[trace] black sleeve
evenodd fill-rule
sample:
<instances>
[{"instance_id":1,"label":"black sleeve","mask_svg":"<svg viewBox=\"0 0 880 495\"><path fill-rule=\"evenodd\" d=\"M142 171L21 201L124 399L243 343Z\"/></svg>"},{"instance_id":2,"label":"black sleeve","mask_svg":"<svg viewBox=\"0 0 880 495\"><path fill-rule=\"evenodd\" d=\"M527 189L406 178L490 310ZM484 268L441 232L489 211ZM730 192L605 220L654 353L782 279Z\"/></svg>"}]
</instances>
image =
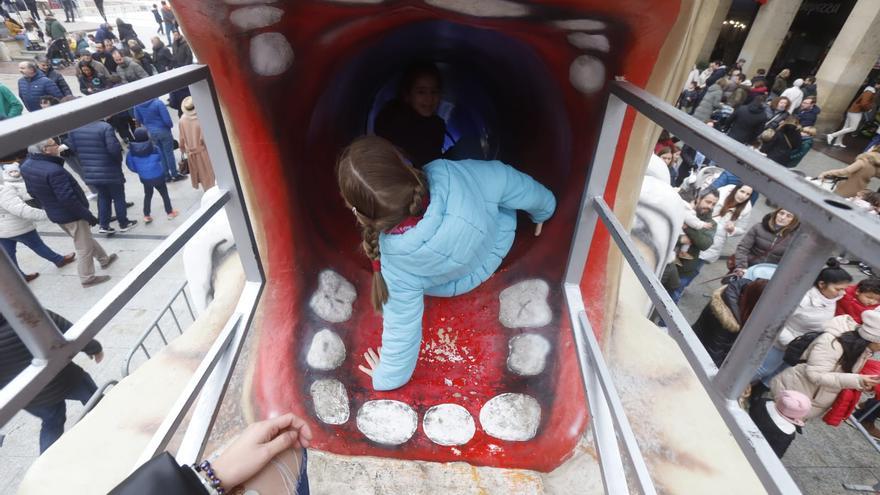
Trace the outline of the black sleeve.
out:
<instances>
[{"instance_id":1,"label":"black sleeve","mask_svg":"<svg viewBox=\"0 0 880 495\"><path fill-rule=\"evenodd\" d=\"M111 491L109 495L137 495L148 494L179 495L208 494L196 475L190 468L178 465L175 459L168 453L164 452L141 466Z\"/></svg>"},{"instance_id":2,"label":"black sleeve","mask_svg":"<svg viewBox=\"0 0 880 495\"><path fill-rule=\"evenodd\" d=\"M58 314L48 310L47 313L62 333L66 333L73 325L70 321ZM83 352L90 356L97 354L103 350L102 346L98 341L93 339L84 347Z\"/></svg>"}]
</instances>

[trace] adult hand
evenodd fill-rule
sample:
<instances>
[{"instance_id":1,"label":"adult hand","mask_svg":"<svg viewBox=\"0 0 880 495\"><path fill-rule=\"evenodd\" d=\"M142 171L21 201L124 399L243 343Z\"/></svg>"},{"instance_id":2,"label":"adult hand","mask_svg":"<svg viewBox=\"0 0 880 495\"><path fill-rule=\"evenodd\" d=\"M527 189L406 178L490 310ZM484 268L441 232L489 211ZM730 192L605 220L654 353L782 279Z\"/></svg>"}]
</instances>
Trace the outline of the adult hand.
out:
<instances>
[{"instance_id":1,"label":"adult hand","mask_svg":"<svg viewBox=\"0 0 880 495\"><path fill-rule=\"evenodd\" d=\"M368 367L361 365L358 366L359 369L366 374L372 377L375 370L380 364L381 352L381 346L375 352L372 348L368 348L367 352L364 353L364 357L367 362Z\"/></svg>"},{"instance_id":2,"label":"adult hand","mask_svg":"<svg viewBox=\"0 0 880 495\"><path fill-rule=\"evenodd\" d=\"M732 222L727 222L725 225L725 230L726 230L728 234L733 234L735 230L735 224Z\"/></svg>"},{"instance_id":3,"label":"adult hand","mask_svg":"<svg viewBox=\"0 0 880 495\"><path fill-rule=\"evenodd\" d=\"M95 217L93 216L87 220L90 226L94 227L95 226L98 224L98 219Z\"/></svg>"},{"instance_id":4,"label":"adult hand","mask_svg":"<svg viewBox=\"0 0 880 495\"><path fill-rule=\"evenodd\" d=\"M861 380L863 389L868 390L879 384L880 384L880 376L876 375L860 375Z\"/></svg>"},{"instance_id":5,"label":"adult hand","mask_svg":"<svg viewBox=\"0 0 880 495\"><path fill-rule=\"evenodd\" d=\"M251 424L224 451L212 464L214 470L227 492L254 476L276 456L287 449L308 447L313 435L309 427L303 419L290 412L278 417Z\"/></svg>"},{"instance_id":6,"label":"adult hand","mask_svg":"<svg viewBox=\"0 0 880 495\"><path fill-rule=\"evenodd\" d=\"M535 232L534 234L536 237L541 235L543 224L543 222L536 224Z\"/></svg>"},{"instance_id":7,"label":"adult hand","mask_svg":"<svg viewBox=\"0 0 880 495\"><path fill-rule=\"evenodd\" d=\"M104 357L104 355L103 351L101 351L93 355L89 356L89 358L94 360L96 364L100 364Z\"/></svg>"},{"instance_id":8,"label":"adult hand","mask_svg":"<svg viewBox=\"0 0 880 495\"><path fill-rule=\"evenodd\" d=\"M742 277L745 275L745 269L741 268L735 268L733 272L736 276L741 278Z\"/></svg>"}]
</instances>

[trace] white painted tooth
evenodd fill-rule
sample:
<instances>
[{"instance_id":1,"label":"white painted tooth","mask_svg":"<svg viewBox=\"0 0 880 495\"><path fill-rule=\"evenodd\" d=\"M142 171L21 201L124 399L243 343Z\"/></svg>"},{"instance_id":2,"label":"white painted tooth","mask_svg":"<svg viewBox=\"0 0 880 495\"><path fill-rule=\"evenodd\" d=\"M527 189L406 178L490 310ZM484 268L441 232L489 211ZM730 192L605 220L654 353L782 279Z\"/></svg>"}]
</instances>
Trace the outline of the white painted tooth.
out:
<instances>
[{"instance_id":1,"label":"white painted tooth","mask_svg":"<svg viewBox=\"0 0 880 495\"><path fill-rule=\"evenodd\" d=\"M253 6L251 7L245 7L237 9L231 12L229 19L234 25L243 30L249 30L262 28L270 26L278 22L282 18L284 11L278 8L269 6Z\"/></svg>"},{"instance_id":2,"label":"white painted tooth","mask_svg":"<svg viewBox=\"0 0 880 495\"><path fill-rule=\"evenodd\" d=\"M545 368L546 364L546 358L551 348L549 341L541 335L533 334L521 334L510 339L509 344L509 354L507 362L508 369L514 373L524 376L532 376L540 374Z\"/></svg>"},{"instance_id":3,"label":"white painted tooth","mask_svg":"<svg viewBox=\"0 0 880 495\"><path fill-rule=\"evenodd\" d=\"M279 33L261 33L250 39L250 59L252 68L258 75L265 76L275 76L283 73L292 66L294 59L294 52L291 46L283 34Z\"/></svg>"},{"instance_id":4,"label":"white painted tooth","mask_svg":"<svg viewBox=\"0 0 880 495\"><path fill-rule=\"evenodd\" d=\"M499 320L505 327L512 328L542 327L550 323L552 319L552 313L547 301L549 286L545 281L538 279L530 279L515 284L503 290L499 296L500 301Z\"/></svg>"},{"instance_id":5,"label":"white painted tooth","mask_svg":"<svg viewBox=\"0 0 880 495\"><path fill-rule=\"evenodd\" d=\"M423 429L427 437L435 443L444 446L453 446L465 444L471 440L475 433L476 429L474 420L470 413L462 406L455 404L442 404L432 407L426 412L423 421Z\"/></svg>"},{"instance_id":6,"label":"white painted tooth","mask_svg":"<svg viewBox=\"0 0 880 495\"><path fill-rule=\"evenodd\" d=\"M606 81L606 75L605 67L602 61L591 55L581 55L574 60L570 67L569 76L571 84L580 92L586 94L592 94L597 92L603 87Z\"/></svg>"},{"instance_id":7,"label":"white painted tooth","mask_svg":"<svg viewBox=\"0 0 880 495\"><path fill-rule=\"evenodd\" d=\"M333 270L328 269L320 273L318 287L311 297L309 304L312 310L321 318L332 323L338 323L346 321L351 317L353 309L352 305L357 296L355 287L343 277Z\"/></svg>"},{"instance_id":8,"label":"white painted tooth","mask_svg":"<svg viewBox=\"0 0 880 495\"><path fill-rule=\"evenodd\" d=\"M339 381L335 379L321 379L316 381L311 385L310 390L316 414L322 422L333 425L340 425L346 423L350 416L349 400L347 392L343 384Z\"/></svg>"},{"instance_id":9,"label":"white painted tooth","mask_svg":"<svg viewBox=\"0 0 880 495\"><path fill-rule=\"evenodd\" d=\"M345 346L341 338L335 333L328 329L322 329L314 335L307 356L307 364L314 369L325 371L336 369L345 360L346 354Z\"/></svg>"},{"instance_id":10,"label":"white painted tooth","mask_svg":"<svg viewBox=\"0 0 880 495\"><path fill-rule=\"evenodd\" d=\"M478 1L470 0L425 0L425 3L435 7L467 15L478 17L522 17L530 14L530 8L525 5L506 0L482 0Z\"/></svg>"},{"instance_id":11,"label":"white painted tooth","mask_svg":"<svg viewBox=\"0 0 880 495\"><path fill-rule=\"evenodd\" d=\"M610 42L606 35L602 34L590 34L579 32L571 33L567 36L569 43L578 48L585 50L594 50L606 53L610 52Z\"/></svg>"},{"instance_id":12,"label":"white painted tooth","mask_svg":"<svg viewBox=\"0 0 880 495\"><path fill-rule=\"evenodd\" d=\"M587 31L596 31L603 30L607 27L605 23L601 21L589 19L571 19L554 22L554 25L562 29L568 30Z\"/></svg>"},{"instance_id":13,"label":"white painted tooth","mask_svg":"<svg viewBox=\"0 0 880 495\"><path fill-rule=\"evenodd\" d=\"M392 400L376 400L366 402L357 413L357 427L366 437L375 442L386 445L399 445L409 440L415 432L418 424L418 416L412 408L403 402Z\"/></svg>"},{"instance_id":14,"label":"white painted tooth","mask_svg":"<svg viewBox=\"0 0 880 495\"><path fill-rule=\"evenodd\" d=\"M496 396L485 403L480 412L479 417L481 425L486 433L495 438L508 441L524 441L531 440L536 435L541 416L541 408L537 401L529 395L514 393L507 393Z\"/></svg>"}]
</instances>

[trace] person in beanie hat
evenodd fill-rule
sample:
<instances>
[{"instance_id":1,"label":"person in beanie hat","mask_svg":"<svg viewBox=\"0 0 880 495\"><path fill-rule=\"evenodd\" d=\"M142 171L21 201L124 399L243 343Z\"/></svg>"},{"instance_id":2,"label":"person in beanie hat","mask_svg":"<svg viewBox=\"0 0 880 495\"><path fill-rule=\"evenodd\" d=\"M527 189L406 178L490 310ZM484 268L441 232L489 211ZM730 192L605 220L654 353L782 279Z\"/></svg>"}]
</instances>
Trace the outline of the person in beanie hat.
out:
<instances>
[{"instance_id":1,"label":"person in beanie hat","mask_svg":"<svg viewBox=\"0 0 880 495\"><path fill-rule=\"evenodd\" d=\"M753 404L749 411L750 416L773 450L777 457L782 457L794 439L797 433L802 433L801 427L805 425L804 419L811 409L811 403L809 397L800 392L792 390L783 390L774 400L764 399L757 403Z\"/></svg>"},{"instance_id":2,"label":"person in beanie hat","mask_svg":"<svg viewBox=\"0 0 880 495\"><path fill-rule=\"evenodd\" d=\"M824 332L814 339L801 357L801 363L785 370L774 378L771 383L771 390L775 398L784 390L794 390L811 397L812 408L806 417L808 419L822 415L833 405L839 392L844 389L854 389L869 390L880 383L880 376L876 375L861 374L861 370L874 352L880 351L880 311L867 311L862 315L863 325L859 326L852 317L845 315L835 317L825 324Z\"/></svg>"},{"instance_id":3,"label":"person in beanie hat","mask_svg":"<svg viewBox=\"0 0 880 495\"><path fill-rule=\"evenodd\" d=\"M129 148L126 158L126 166L138 175L144 188L144 203L143 210L145 223L150 223L154 220L151 216L151 202L154 189L158 191L162 198L165 211L170 221L180 213L173 209L165 181L165 169L159 149L152 144L147 128L139 127L134 132L134 140L129 143Z\"/></svg>"}]
</instances>

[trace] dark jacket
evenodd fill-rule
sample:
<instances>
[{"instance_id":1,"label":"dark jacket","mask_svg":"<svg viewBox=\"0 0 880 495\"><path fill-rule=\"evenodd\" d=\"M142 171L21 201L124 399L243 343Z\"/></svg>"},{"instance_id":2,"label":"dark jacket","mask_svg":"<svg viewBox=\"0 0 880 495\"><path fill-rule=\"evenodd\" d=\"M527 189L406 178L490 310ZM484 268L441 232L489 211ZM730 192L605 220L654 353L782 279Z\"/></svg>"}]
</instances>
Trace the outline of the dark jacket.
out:
<instances>
[{"instance_id":1,"label":"dark jacket","mask_svg":"<svg viewBox=\"0 0 880 495\"><path fill-rule=\"evenodd\" d=\"M753 226L745 235L737 246L735 253L735 267L744 269L759 263L769 263L778 264L795 234L797 228L793 229L789 228L777 230L771 223L772 212L765 215L761 222Z\"/></svg>"},{"instance_id":2,"label":"dark jacket","mask_svg":"<svg viewBox=\"0 0 880 495\"><path fill-rule=\"evenodd\" d=\"M159 12L158 8L154 8L150 11L152 12L157 23L161 24L163 22L161 14Z\"/></svg>"},{"instance_id":3,"label":"dark jacket","mask_svg":"<svg viewBox=\"0 0 880 495\"><path fill-rule=\"evenodd\" d=\"M65 27L58 21L53 19L46 19L46 32L52 40L64 39L66 37L67 31Z\"/></svg>"},{"instance_id":4,"label":"dark jacket","mask_svg":"<svg viewBox=\"0 0 880 495\"><path fill-rule=\"evenodd\" d=\"M0 314L0 387L7 385L23 370L31 364L33 356L4 317ZM56 375L37 395L26 407L34 407L63 402L67 393L74 387L84 372L79 366L71 362ZM66 332L72 325L69 321L50 311L46 311L62 333ZM103 350L99 341L93 340L85 346L83 352L90 356L96 355Z\"/></svg>"},{"instance_id":5,"label":"dark jacket","mask_svg":"<svg viewBox=\"0 0 880 495\"><path fill-rule=\"evenodd\" d=\"M182 38L174 41L172 45L174 68L182 67L193 63L193 55L187 41Z\"/></svg>"},{"instance_id":6,"label":"dark jacket","mask_svg":"<svg viewBox=\"0 0 880 495\"><path fill-rule=\"evenodd\" d=\"M160 41L158 45L154 45L153 50L153 58L156 69L160 72L164 72L173 68L174 68L174 59L170 49Z\"/></svg>"},{"instance_id":7,"label":"dark jacket","mask_svg":"<svg viewBox=\"0 0 880 495\"><path fill-rule=\"evenodd\" d=\"M407 104L398 100L392 100L384 106L377 116L374 125L374 130L377 135L389 140L396 146L403 150L414 166L420 168L429 162L441 157L446 130L445 122L438 116L423 117L417 113Z\"/></svg>"},{"instance_id":8,"label":"dark jacket","mask_svg":"<svg viewBox=\"0 0 880 495\"><path fill-rule=\"evenodd\" d=\"M104 77L96 74L89 78L81 74L78 77L81 92L86 95L90 95L108 88L110 87L109 81Z\"/></svg>"},{"instance_id":9,"label":"dark jacket","mask_svg":"<svg viewBox=\"0 0 880 495\"><path fill-rule=\"evenodd\" d=\"M113 126L100 120L70 131L68 138L68 145L73 152L77 153L82 167L83 180L88 184L120 184L125 182L121 166L122 160L122 148L114 133Z\"/></svg>"},{"instance_id":10,"label":"dark jacket","mask_svg":"<svg viewBox=\"0 0 880 495\"><path fill-rule=\"evenodd\" d=\"M713 71L711 75L707 78L706 83L706 87L711 87L714 83L720 79L726 74L727 70L726 66L721 66Z\"/></svg>"},{"instance_id":11,"label":"dark jacket","mask_svg":"<svg viewBox=\"0 0 880 495\"><path fill-rule=\"evenodd\" d=\"M803 111L799 108L794 111L793 115L798 118L801 125L804 126L814 126L816 122L817 118L821 111L820 107L814 104L809 110Z\"/></svg>"},{"instance_id":12,"label":"dark jacket","mask_svg":"<svg viewBox=\"0 0 880 495\"><path fill-rule=\"evenodd\" d=\"M95 52L92 56L94 60L96 60L103 65L108 72L108 76L109 75L115 74L117 66L115 62L110 54L106 52Z\"/></svg>"},{"instance_id":13,"label":"dark jacket","mask_svg":"<svg viewBox=\"0 0 880 495\"><path fill-rule=\"evenodd\" d=\"M750 88L742 84L738 84L736 88L732 92L727 101L728 104L733 107L736 108L744 104L748 97L749 96Z\"/></svg>"},{"instance_id":14,"label":"dark jacket","mask_svg":"<svg viewBox=\"0 0 880 495\"><path fill-rule=\"evenodd\" d=\"M133 28L132 24L127 23L123 22L119 19L117 19L117 29L119 34L119 38L123 41L134 40L140 44L141 43L136 34Z\"/></svg>"},{"instance_id":15,"label":"dark jacket","mask_svg":"<svg viewBox=\"0 0 880 495\"><path fill-rule=\"evenodd\" d=\"M131 141L129 144L129 150L126 157L126 165L132 171L137 173L142 182L145 182L165 177L165 170L159 150L149 141Z\"/></svg>"},{"instance_id":16,"label":"dark jacket","mask_svg":"<svg viewBox=\"0 0 880 495\"><path fill-rule=\"evenodd\" d=\"M712 246L714 239L717 227L716 221L710 218L702 219L712 224L712 227L707 229L695 229L689 226L684 226L684 232L690 239L692 243L688 251L693 259L679 259L680 264L678 270L679 277L683 277L692 275L699 270L701 263L699 259L700 252L707 249Z\"/></svg>"},{"instance_id":17,"label":"dark jacket","mask_svg":"<svg viewBox=\"0 0 880 495\"><path fill-rule=\"evenodd\" d=\"M789 156L789 161L787 165L788 168L792 168L796 167L807 153L811 150L814 139L812 136L801 136L801 143L797 149L792 150Z\"/></svg>"},{"instance_id":18,"label":"dark jacket","mask_svg":"<svg viewBox=\"0 0 880 495\"><path fill-rule=\"evenodd\" d=\"M198 476L191 468L179 465L175 459L168 452L164 452L138 468L111 491L108 495L135 495L160 493L164 495L186 495L207 494L208 492L203 486Z\"/></svg>"},{"instance_id":19,"label":"dark jacket","mask_svg":"<svg viewBox=\"0 0 880 495\"><path fill-rule=\"evenodd\" d=\"M62 75L56 71L53 67L50 66L49 70L45 72L45 76L55 83L58 88L61 92L63 96L72 96L72 92L69 86Z\"/></svg>"},{"instance_id":20,"label":"dark jacket","mask_svg":"<svg viewBox=\"0 0 880 495\"><path fill-rule=\"evenodd\" d=\"M158 98L154 98L134 107L134 115L136 120L146 127L151 134L155 132L169 132L173 127L173 122L169 113L164 104Z\"/></svg>"},{"instance_id":21,"label":"dark jacket","mask_svg":"<svg viewBox=\"0 0 880 495\"><path fill-rule=\"evenodd\" d=\"M771 92L777 95L781 95L788 87L788 83L787 79L777 75L771 88Z\"/></svg>"},{"instance_id":22,"label":"dark jacket","mask_svg":"<svg viewBox=\"0 0 880 495\"><path fill-rule=\"evenodd\" d=\"M123 62L117 65L116 74L121 78L122 82L133 82L142 79L147 78L149 75L140 64L128 57L123 57Z\"/></svg>"},{"instance_id":23,"label":"dark jacket","mask_svg":"<svg viewBox=\"0 0 880 495\"><path fill-rule=\"evenodd\" d=\"M781 459L795 438L797 433L801 433L800 427L795 427L795 431L789 434L781 430L776 424L767 409L768 403L773 401L763 398L750 405L749 414L755 424L777 456Z\"/></svg>"},{"instance_id":24,"label":"dark jacket","mask_svg":"<svg viewBox=\"0 0 880 495\"><path fill-rule=\"evenodd\" d=\"M34 199L38 200L52 222L61 224L84 220L97 224L97 218L90 212L88 200L79 185L71 174L64 169L64 161L63 157L41 154L31 154L19 168L28 192Z\"/></svg>"},{"instance_id":25,"label":"dark jacket","mask_svg":"<svg viewBox=\"0 0 880 495\"><path fill-rule=\"evenodd\" d=\"M63 97L63 95L56 84L39 71L31 78L21 77L18 82L19 96L25 107L32 112L40 110L40 100L42 96L53 96L59 99Z\"/></svg>"},{"instance_id":26,"label":"dark jacket","mask_svg":"<svg viewBox=\"0 0 880 495\"><path fill-rule=\"evenodd\" d=\"M753 101L750 105L742 105L735 110L731 118L728 135L732 138L741 143L750 144L756 139L763 130L766 119L764 105Z\"/></svg>"},{"instance_id":27,"label":"dark jacket","mask_svg":"<svg viewBox=\"0 0 880 495\"><path fill-rule=\"evenodd\" d=\"M782 111L769 110L769 107L764 107L766 108L765 115L767 119L765 123L765 128L768 129L772 128L774 130L781 125L784 120L790 116L789 112L784 110ZM769 112L769 116L767 115Z\"/></svg>"},{"instance_id":28,"label":"dark jacket","mask_svg":"<svg viewBox=\"0 0 880 495\"><path fill-rule=\"evenodd\" d=\"M116 35L105 25L101 25L97 30L95 34L95 41L102 44L105 39L109 39L114 40L118 39Z\"/></svg>"},{"instance_id":29,"label":"dark jacket","mask_svg":"<svg viewBox=\"0 0 880 495\"><path fill-rule=\"evenodd\" d=\"M785 124L778 128L773 138L762 146L762 151L771 159L788 168L792 152L799 149L801 145L802 138L798 129L795 125L789 124Z\"/></svg>"},{"instance_id":30,"label":"dark jacket","mask_svg":"<svg viewBox=\"0 0 880 495\"><path fill-rule=\"evenodd\" d=\"M702 122L705 122L709 120L713 112L721 107L721 99L723 94L723 90L720 85L715 84L708 87L708 88L694 112L693 116Z\"/></svg>"}]
</instances>

